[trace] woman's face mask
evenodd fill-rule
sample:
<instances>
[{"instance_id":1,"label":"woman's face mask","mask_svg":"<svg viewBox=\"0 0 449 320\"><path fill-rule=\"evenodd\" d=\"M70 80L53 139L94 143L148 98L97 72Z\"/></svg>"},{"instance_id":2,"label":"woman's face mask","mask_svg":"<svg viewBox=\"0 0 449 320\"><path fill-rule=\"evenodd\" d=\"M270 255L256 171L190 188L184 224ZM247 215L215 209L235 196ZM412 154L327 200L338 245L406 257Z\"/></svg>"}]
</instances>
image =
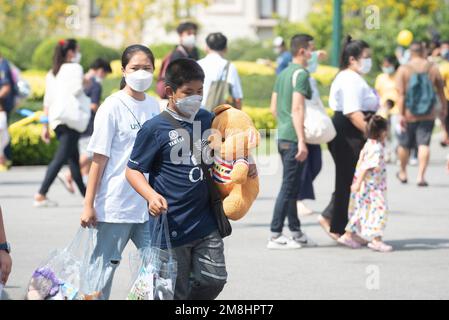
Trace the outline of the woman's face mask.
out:
<instances>
[{"instance_id":1,"label":"woman's face mask","mask_svg":"<svg viewBox=\"0 0 449 320\"><path fill-rule=\"evenodd\" d=\"M372 59L370 58L362 58L359 63L359 72L362 74L367 74L371 71L372 67Z\"/></svg>"},{"instance_id":2,"label":"woman's face mask","mask_svg":"<svg viewBox=\"0 0 449 320\"><path fill-rule=\"evenodd\" d=\"M175 103L176 107L179 111L181 115L191 120L191 121L195 118L199 111L201 107L202 99L203 101L203 96L199 95L193 95L182 99L177 100Z\"/></svg>"},{"instance_id":3,"label":"woman's face mask","mask_svg":"<svg viewBox=\"0 0 449 320\"><path fill-rule=\"evenodd\" d=\"M128 86L133 90L137 92L144 92L148 90L151 86L153 81L153 73L142 69L131 73L126 73L125 76L125 80Z\"/></svg>"},{"instance_id":4,"label":"woman's face mask","mask_svg":"<svg viewBox=\"0 0 449 320\"><path fill-rule=\"evenodd\" d=\"M382 67L382 72L386 74L391 75L395 73L395 68L392 66L388 66L390 67Z\"/></svg>"},{"instance_id":5,"label":"woman's face mask","mask_svg":"<svg viewBox=\"0 0 449 320\"><path fill-rule=\"evenodd\" d=\"M313 51L311 59L308 62L308 68L307 68L310 73L314 73L317 71L319 63L318 60L318 53L317 51Z\"/></svg>"},{"instance_id":6,"label":"woman's face mask","mask_svg":"<svg viewBox=\"0 0 449 320\"><path fill-rule=\"evenodd\" d=\"M77 51L74 58L72 58L72 63L76 63L79 64L81 62L82 58L82 54L78 51Z\"/></svg>"}]
</instances>

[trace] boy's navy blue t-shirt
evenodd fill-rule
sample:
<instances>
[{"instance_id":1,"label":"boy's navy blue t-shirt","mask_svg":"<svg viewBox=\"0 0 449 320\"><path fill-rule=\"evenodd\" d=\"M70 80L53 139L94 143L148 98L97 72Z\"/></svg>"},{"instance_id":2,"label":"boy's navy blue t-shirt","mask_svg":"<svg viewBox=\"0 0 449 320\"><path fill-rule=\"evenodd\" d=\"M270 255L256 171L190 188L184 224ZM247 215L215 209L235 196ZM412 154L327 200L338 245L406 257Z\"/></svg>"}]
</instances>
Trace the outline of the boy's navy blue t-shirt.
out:
<instances>
[{"instance_id":1,"label":"boy's navy blue t-shirt","mask_svg":"<svg viewBox=\"0 0 449 320\"><path fill-rule=\"evenodd\" d=\"M150 177L149 182L153 189L168 201L168 220L172 247L179 247L207 236L218 229L216 221L212 211L207 183L202 174L201 168L191 155L188 141L182 141L182 137L178 135L174 127L162 115L158 115L144 124L137 136L133 151L127 167L142 173L149 173ZM210 112L201 109L195 119L196 124L200 121L203 152L210 152L204 132L211 128L213 116ZM192 136L193 132L193 124L186 122L179 122ZM173 160L173 153L180 154L181 158ZM155 219L150 219L151 229L153 230ZM164 240L161 247L165 247ZM179 151L183 149L183 154Z\"/></svg>"}]
</instances>

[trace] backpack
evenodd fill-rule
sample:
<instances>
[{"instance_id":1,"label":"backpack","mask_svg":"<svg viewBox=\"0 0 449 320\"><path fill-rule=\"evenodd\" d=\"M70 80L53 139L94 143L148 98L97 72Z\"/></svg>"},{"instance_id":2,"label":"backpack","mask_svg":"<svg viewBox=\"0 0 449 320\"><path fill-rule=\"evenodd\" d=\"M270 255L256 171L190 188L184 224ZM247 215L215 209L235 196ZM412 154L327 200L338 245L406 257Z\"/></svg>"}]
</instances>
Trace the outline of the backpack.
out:
<instances>
[{"instance_id":1,"label":"backpack","mask_svg":"<svg viewBox=\"0 0 449 320\"><path fill-rule=\"evenodd\" d=\"M436 101L436 95L434 87L432 82L429 76L429 71L433 64L429 63L426 72L420 73L414 71L409 81L406 96L406 101L405 101L407 109L415 116L420 116L429 115L433 111ZM413 67L407 66L411 69Z\"/></svg>"},{"instance_id":2,"label":"backpack","mask_svg":"<svg viewBox=\"0 0 449 320\"><path fill-rule=\"evenodd\" d=\"M219 106L228 102L228 99L232 90L232 85L228 83L228 78L230 66L231 62L228 62L225 67L218 80L212 82L209 90L205 105L205 109L209 111L213 111L213 109Z\"/></svg>"},{"instance_id":3,"label":"backpack","mask_svg":"<svg viewBox=\"0 0 449 320\"><path fill-rule=\"evenodd\" d=\"M171 59L173 55L176 51L179 51L188 58L188 54L182 46L178 46L177 48L165 56L162 62L161 69L157 82L156 87L156 92L162 100L163 99L167 99L167 96L165 90L165 77L167 69L171 61Z\"/></svg>"}]
</instances>

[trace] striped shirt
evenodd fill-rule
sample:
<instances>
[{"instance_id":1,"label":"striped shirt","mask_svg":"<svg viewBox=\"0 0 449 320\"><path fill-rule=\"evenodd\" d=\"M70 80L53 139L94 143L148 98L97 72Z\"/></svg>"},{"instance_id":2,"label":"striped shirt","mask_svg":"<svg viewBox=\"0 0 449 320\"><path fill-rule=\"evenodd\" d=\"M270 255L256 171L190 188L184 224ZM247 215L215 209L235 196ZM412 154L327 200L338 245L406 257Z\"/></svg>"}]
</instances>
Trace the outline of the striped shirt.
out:
<instances>
[{"instance_id":1,"label":"striped shirt","mask_svg":"<svg viewBox=\"0 0 449 320\"><path fill-rule=\"evenodd\" d=\"M231 173L235 164L240 163L245 163L246 165L250 165L249 164L247 159L240 159L233 161L227 161L218 156L214 156L213 175L214 181L220 184L228 184L232 182L231 179Z\"/></svg>"}]
</instances>

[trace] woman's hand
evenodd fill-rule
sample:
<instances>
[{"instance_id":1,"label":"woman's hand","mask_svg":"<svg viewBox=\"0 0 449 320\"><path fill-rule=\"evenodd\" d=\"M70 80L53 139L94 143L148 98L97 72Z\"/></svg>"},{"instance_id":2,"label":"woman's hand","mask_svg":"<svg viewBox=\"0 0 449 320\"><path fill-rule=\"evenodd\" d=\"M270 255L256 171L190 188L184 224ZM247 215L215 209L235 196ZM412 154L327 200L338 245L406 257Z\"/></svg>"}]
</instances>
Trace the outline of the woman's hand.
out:
<instances>
[{"instance_id":1,"label":"woman's hand","mask_svg":"<svg viewBox=\"0 0 449 320\"><path fill-rule=\"evenodd\" d=\"M167 213L168 209L168 204L166 200L166 199L156 192L154 192L150 197L150 199L147 199L149 204L148 206L149 208L149 212L153 217L157 217L161 215L162 214Z\"/></svg>"},{"instance_id":2,"label":"woman's hand","mask_svg":"<svg viewBox=\"0 0 449 320\"><path fill-rule=\"evenodd\" d=\"M92 207L85 207L82 214L81 219L81 226L84 228L89 228L93 226L94 228L97 224L97 218L95 209Z\"/></svg>"},{"instance_id":3,"label":"woman's hand","mask_svg":"<svg viewBox=\"0 0 449 320\"><path fill-rule=\"evenodd\" d=\"M359 182L354 183L351 187L351 192L355 193L359 192L361 188L361 183Z\"/></svg>"},{"instance_id":4,"label":"woman's hand","mask_svg":"<svg viewBox=\"0 0 449 320\"><path fill-rule=\"evenodd\" d=\"M295 158L298 162L303 162L307 159L308 155L308 150L307 146L304 141L300 141L299 143L298 141L298 152Z\"/></svg>"},{"instance_id":5,"label":"woman's hand","mask_svg":"<svg viewBox=\"0 0 449 320\"><path fill-rule=\"evenodd\" d=\"M51 139L50 138L50 131L48 126L44 126L41 133L41 137L42 141L46 144L50 144Z\"/></svg>"},{"instance_id":6,"label":"woman's hand","mask_svg":"<svg viewBox=\"0 0 449 320\"><path fill-rule=\"evenodd\" d=\"M0 276L1 274L0 283L1 283L5 285L8 280L9 275L11 271L12 265L12 260L10 256L6 251L0 250Z\"/></svg>"}]
</instances>

